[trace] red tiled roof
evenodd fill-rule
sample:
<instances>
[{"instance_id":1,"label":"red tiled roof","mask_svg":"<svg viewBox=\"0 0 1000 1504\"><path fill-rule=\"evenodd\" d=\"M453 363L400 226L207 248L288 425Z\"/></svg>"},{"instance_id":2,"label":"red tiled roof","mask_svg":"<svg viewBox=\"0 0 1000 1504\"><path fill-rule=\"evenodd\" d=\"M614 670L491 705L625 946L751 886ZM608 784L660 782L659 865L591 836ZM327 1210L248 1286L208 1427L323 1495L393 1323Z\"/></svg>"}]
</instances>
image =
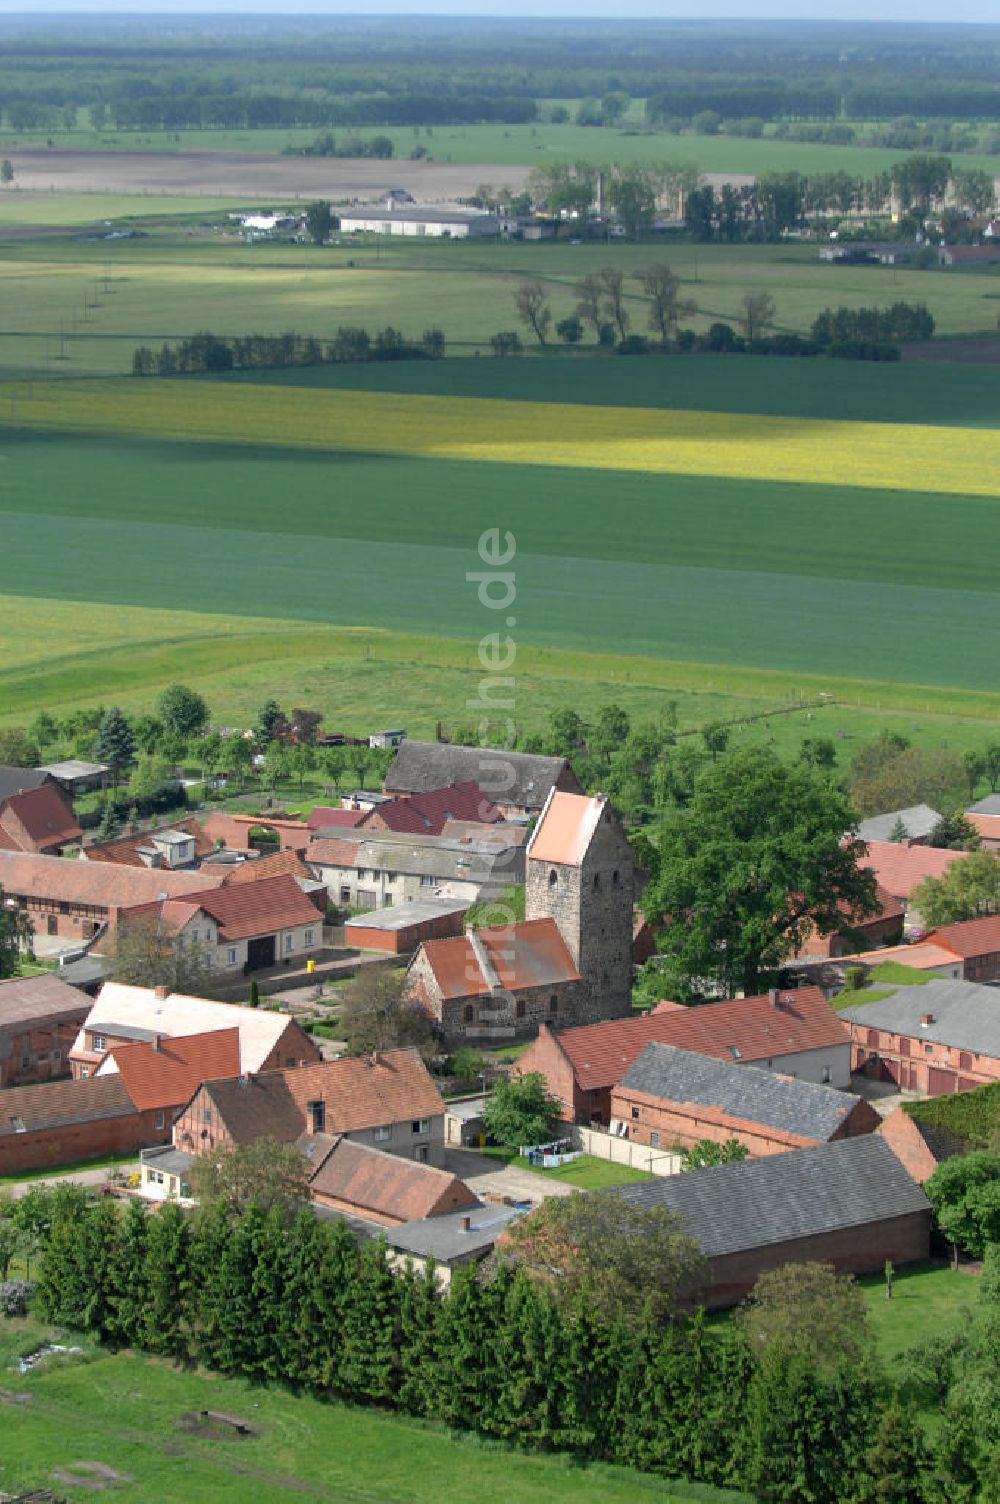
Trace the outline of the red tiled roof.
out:
<instances>
[{"instance_id":1,"label":"red tiled roof","mask_svg":"<svg viewBox=\"0 0 1000 1504\"><path fill-rule=\"evenodd\" d=\"M364 817L367 811L352 809L344 809L339 807L315 806L307 820L307 825L312 832L325 827L339 826L349 828L356 826Z\"/></svg>"},{"instance_id":2,"label":"red tiled roof","mask_svg":"<svg viewBox=\"0 0 1000 1504\"><path fill-rule=\"evenodd\" d=\"M169 899L161 906L164 920L175 933L201 910L218 922L220 940L229 941L252 937L273 931L318 923L320 917L315 906L291 875L286 873L269 878L185 894L176 899ZM150 912L157 904L138 906L134 913Z\"/></svg>"},{"instance_id":3,"label":"red tiled roof","mask_svg":"<svg viewBox=\"0 0 1000 1504\"><path fill-rule=\"evenodd\" d=\"M887 962L899 964L922 970L928 970L943 965L953 965L961 959L957 949L930 941L881 948L858 953L852 956L837 957L837 963L841 965L858 962L871 967ZM936 932L934 939L938 939L941 932Z\"/></svg>"},{"instance_id":4,"label":"red tiled roof","mask_svg":"<svg viewBox=\"0 0 1000 1504\"><path fill-rule=\"evenodd\" d=\"M51 846L71 843L82 839L82 831L76 820L70 803L55 784L45 783L36 788L12 794L0 803L0 826L12 850L40 851ZM30 844L23 845L22 826Z\"/></svg>"},{"instance_id":5,"label":"red tiled roof","mask_svg":"<svg viewBox=\"0 0 1000 1504\"><path fill-rule=\"evenodd\" d=\"M436 835L441 833L448 820L474 821L485 824L495 823L502 818L500 811L476 781L467 781L383 803L363 814L361 822L363 827L382 828L398 832Z\"/></svg>"},{"instance_id":6,"label":"red tiled roof","mask_svg":"<svg viewBox=\"0 0 1000 1504\"><path fill-rule=\"evenodd\" d=\"M478 1205L476 1195L456 1176L446 1171L341 1138L334 1142L310 1177L309 1188L314 1196L331 1200L375 1219L397 1224Z\"/></svg>"},{"instance_id":7,"label":"red tiled roof","mask_svg":"<svg viewBox=\"0 0 1000 1504\"><path fill-rule=\"evenodd\" d=\"M487 995L493 990L494 978L484 974L482 960L493 970L498 984L509 991L581 980L557 923L551 917L518 922L510 926L483 927L475 931L476 942L482 947L482 957L477 951L477 945L469 935L424 942L422 949L444 998L449 999Z\"/></svg>"},{"instance_id":8,"label":"red tiled roof","mask_svg":"<svg viewBox=\"0 0 1000 1504\"><path fill-rule=\"evenodd\" d=\"M90 1010L93 1001L79 990L63 981L52 971L32 977L18 977L0 981L0 1032L11 1028L62 1019L72 1020L79 1014L81 1023Z\"/></svg>"},{"instance_id":9,"label":"red tiled roof","mask_svg":"<svg viewBox=\"0 0 1000 1504\"><path fill-rule=\"evenodd\" d=\"M989 815L968 811L965 815L966 820L973 826L983 840L1000 841L1000 815Z\"/></svg>"},{"instance_id":10,"label":"red tiled roof","mask_svg":"<svg viewBox=\"0 0 1000 1504\"><path fill-rule=\"evenodd\" d=\"M919 884L928 876L941 877L954 861L962 859L967 853L898 842L869 841L867 855L859 858L860 865L872 869L879 885L896 899L908 899Z\"/></svg>"},{"instance_id":11,"label":"red tiled roof","mask_svg":"<svg viewBox=\"0 0 1000 1504\"><path fill-rule=\"evenodd\" d=\"M308 1126L307 1103L324 1102L324 1130L330 1134L343 1134L403 1121L443 1115L444 1102L416 1051L403 1049L384 1052L373 1058L344 1057L285 1071L260 1073L246 1080L210 1081L205 1086L234 1141L245 1142L264 1136L293 1140Z\"/></svg>"},{"instance_id":12,"label":"red tiled roof","mask_svg":"<svg viewBox=\"0 0 1000 1504\"><path fill-rule=\"evenodd\" d=\"M143 869L49 856L18 854L0 852L0 886L7 897L18 896L56 902L60 901L104 908L129 908L156 900L164 891L172 897L204 891L222 879L205 873L175 872L163 869Z\"/></svg>"},{"instance_id":13,"label":"red tiled roof","mask_svg":"<svg viewBox=\"0 0 1000 1504\"><path fill-rule=\"evenodd\" d=\"M203 826L197 819L190 817L163 826L110 840L87 845L83 850L86 860L111 863L136 867L144 867L148 865L138 854L137 848L149 846L154 836L161 831L174 831L194 836L195 856L201 858L211 853L215 848L213 840L205 834Z\"/></svg>"},{"instance_id":14,"label":"red tiled roof","mask_svg":"<svg viewBox=\"0 0 1000 1504\"><path fill-rule=\"evenodd\" d=\"M305 853L306 861L322 866L332 866L346 868L355 868L360 844L354 840L331 838L320 838L311 841Z\"/></svg>"},{"instance_id":15,"label":"red tiled roof","mask_svg":"<svg viewBox=\"0 0 1000 1504\"><path fill-rule=\"evenodd\" d=\"M312 881L312 876L299 851L289 848L268 856L244 861L227 872L221 886L226 887L236 884L259 881L283 874L290 874L294 877Z\"/></svg>"},{"instance_id":16,"label":"red tiled roof","mask_svg":"<svg viewBox=\"0 0 1000 1504\"><path fill-rule=\"evenodd\" d=\"M775 1007L769 994L686 1008L673 1007L644 1016L559 1030L551 1036L569 1060L582 1090L592 1090L614 1085L650 1042L662 1043L724 1059L761 1060L850 1042L850 1034L818 987L804 987L780 993L782 1007Z\"/></svg>"},{"instance_id":17,"label":"red tiled roof","mask_svg":"<svg viewBox=\"0 0 1000 1504\"><path fill-rule=\"evenodd\" d=\"M527 856L532 859L557 865L579 866L584 858L607 803L604 795L592 797L552 790L547 800L540 819L527 848Z\"/></svg>"},{"instance_id":18,"label":"red tiled roof","mask_svg":"<svg viewBox=\"0 0 1000 1504\"><path fill-rule=\"evenodd\" d=\"M929 942L945 947L963 959L969 959L1000 952L1000 915L992 915L941 926L929 933L925 938Z\"/></svg>"},{"instance_id":19,"label":"red tiled roof","mask_svg":"<svg viewBox=\"0 0 1000 1504\"><path fill-rule=\"evenodd\" d=\"M175 1038L162 1038L157 1047L148 1042L115 1045L108 1053L116 1065L130 1097L139 1110L177 1108L186 1103L203 1081L235 1076L240 1074L240 1052L239 1029L233 1028Z\"/></svg>"}]
</instances>

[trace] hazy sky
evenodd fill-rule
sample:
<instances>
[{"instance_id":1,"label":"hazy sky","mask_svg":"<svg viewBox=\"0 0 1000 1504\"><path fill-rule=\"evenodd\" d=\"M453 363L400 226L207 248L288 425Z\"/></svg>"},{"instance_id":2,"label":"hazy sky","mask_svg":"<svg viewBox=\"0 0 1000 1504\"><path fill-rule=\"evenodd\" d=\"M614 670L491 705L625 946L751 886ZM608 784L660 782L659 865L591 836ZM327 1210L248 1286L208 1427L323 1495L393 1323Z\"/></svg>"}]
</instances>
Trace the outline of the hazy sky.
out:
<instances>
[{"instance_id":1,"label":"hazy sky","mask_svg":"<svg viewBox=\"0 0 1000 1504\"><path fill-rule=\"evenodd\" d=\"M373 0L293 0L283 7L277 0L102 0L44 0L35 7L22 0L0 0L0 14L29 13L36 18L47 12L75 14L102 12L137 16L144 14L302 14L413 14L504 15L524 17L570 16L740 18L762 17L913 22L992 22L998 19L996 0L953 0L945 7L933 0L619 0L512 0Z\"/></svg>"}]
</instances>

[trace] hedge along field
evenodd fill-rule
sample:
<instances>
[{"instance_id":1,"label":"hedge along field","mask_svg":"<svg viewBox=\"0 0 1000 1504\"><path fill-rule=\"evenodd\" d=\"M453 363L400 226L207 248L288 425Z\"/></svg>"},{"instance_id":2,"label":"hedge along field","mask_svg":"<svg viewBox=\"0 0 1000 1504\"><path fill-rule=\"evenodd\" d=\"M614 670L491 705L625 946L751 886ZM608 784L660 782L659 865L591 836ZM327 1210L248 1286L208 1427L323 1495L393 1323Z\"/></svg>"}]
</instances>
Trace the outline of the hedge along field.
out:
<instances>
[{"instance_id":1,"label":"hedge along field","mask_svg":"<svg viewBox=\"0 0 1000 1504\"><path fill-rule=\"evenodd\" d=\"M103 432L154 437L255 443L365 453L677 476L683 475L956 494L994 496L1000 460L1000 431L781 418L768 415L533 403L389 393L148 380L83 381L0 383L0 410L11 422L32 428Z\"/></svg>"},{"instance_id":2,"label":"hedge along field","mask_svg":"<svg viewBox=\"0 0 1000 1504\"><path fill-rule=\"evenodd\" d=\"M933 684L991 691L996 687L995 562L1000 546L1000 511L991 499L568 468L259 446L9 431L0 448L0 510L4 519L0 591L13 598L85 600L107 607L157 607L229 617L272 619L279 635L293 630L291 620L459 641L472 668L476 641L495 625L465 575L478 567L475 542L486 527L504 526L517 537L517 642L605 655L610 650L705 667L701 682L711 688L721 664L788 675L760 693L780 697L807 677L813 689L853 699L844 679L863 680L866 704L883 702L869 681L902 681L914 687L907 702L925 711L939 702ZM62 618L42 631L49 650L6 684L22 705L66 655L74 634ZM169 626L152 631L150 677L161 672ZM194 382L162 384L191 400L212 389ZM632 657L639 683L670 684L660 676ZM180 631L175 639L178 675L193 655ZM97 683L104 668L96 642L92 661L79 666Z\"/></svg>"}]
</instances>

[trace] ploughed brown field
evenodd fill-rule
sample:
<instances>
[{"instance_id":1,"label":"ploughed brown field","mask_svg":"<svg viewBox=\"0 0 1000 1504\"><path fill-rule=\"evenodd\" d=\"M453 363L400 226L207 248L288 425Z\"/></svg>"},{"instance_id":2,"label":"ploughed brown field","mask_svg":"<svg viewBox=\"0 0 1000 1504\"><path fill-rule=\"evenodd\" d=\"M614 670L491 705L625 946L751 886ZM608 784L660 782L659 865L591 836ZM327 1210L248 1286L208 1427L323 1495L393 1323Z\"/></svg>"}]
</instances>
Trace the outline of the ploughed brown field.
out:
<instances>
[{"instance_id":1,"label":"ploughed brown field","mask_svg":"<svg viewBox=\"0 0 1000 1504\"><path fill-rule=\"evenodd\" d=\"M420 202L450 201L473 194L484 180L519 191L528 179L529 167L398 160L298 157L267 153L212 151L155 152L33 148L8 148L15 167L17 187L22 190L66 193L161 194L281 199L325 197L334 200L375 197L392 187L407 188Z\"/></svg>"}]
</instances>

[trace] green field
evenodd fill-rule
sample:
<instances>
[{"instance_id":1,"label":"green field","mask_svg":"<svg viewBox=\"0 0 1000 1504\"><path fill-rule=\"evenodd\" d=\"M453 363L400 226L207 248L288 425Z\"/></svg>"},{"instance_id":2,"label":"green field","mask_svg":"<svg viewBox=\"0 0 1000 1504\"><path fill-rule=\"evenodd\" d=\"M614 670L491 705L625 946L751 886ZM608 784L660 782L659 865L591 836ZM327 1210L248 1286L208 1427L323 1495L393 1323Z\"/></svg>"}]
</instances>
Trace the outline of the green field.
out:
<instances>
[{"instance_id":1,"label":"green field","mask_svg":"<svg viewBox=\"0 0 1000 1504\"><path fill-rule=\"evenodd\" d=\"M529 1456L396 1417L293 1396L282 1390L177 1369L142 1356L89 1350L77 1357L48 1358L26 1376L11 1367L17 1358L51 1337L71 1345L75 1339L29 1322L0 1320L0 1402L3 1412L0 1452L0 1487L8 1491L47 1487L76 1504L106 1490L140 1504L162 1504L182 1497L192 1502L275 1504L293 1497L311 1504L480 1504L483 1499L503 1498L517 1504L570 1504L585 1489L611 1504L647 1499L664 1504L753 1504L743 1496L694 1485L675 1484L618 1469L580 1466L558 1456ZM247 1421L257 1434L241 1439L200 1435L182 1422L203 1409L221 1410Z\"/></svg>"},{"instance_id":2,"label":"green field","mask_svg":"<svg viewBox=\"0 0 1000 1504\"><path fill-rule=\"evenodd\" d=\"M961 272L835 267L819 262L815 246L701 246L683 241L660 246L422 242L385 244L380 237L321 248L274 243L244 244L209 203L182 222L156 211L153 200L131 200L131 223L149 238L109 242L82 238L106 217L98 207L88 218L86 199L71 198L63 211L43 194L18 198L19 221L0 222L0 368L13 374L47 371L59 375L128 371L136 345L157 345L207 328L230 336L295 330L329 339L339 324L363 324L373 331L389 323L414 337L430 326L442 328L453 353L489 352L489 339L496 331L518 327L513 295L524 277L541 279L548 288L556 321L573 312L577 278L611 261L629 275L654 261L669 260L699 312L685 323L703 332L713 320L737 320L741 298L749 289L770 291L776 304L775 328L803 333L827 304L888 304L900 298L927 302L943 335L963 335L996 330L1000 267ZM637 282L628 283L631 326L643 333L649 312ZM51 233L62 211L74 233ZM28 234L36 206L44 233Z\"/></svg>"},{"instance_id":3,"label":"green field","mask_svg":"<svg viewBox=\"0 0 1000 1504\"><path fill-rule=\"evenodd\" d=\"M680 135L647 130L633 100L633 114L620 128L596 128L552 123L435 126L431 128L343 127L335 133L340 139L364 140L386 135L393 141L396 158L406 158L418 142L435 162L483 163L485 177L489 166L533 166L560 159L631 164L689 163L701 172L743 174L795 171L805 174L841 171L868 177L887 170L905 154L898 149L823 145L686 132ZM72 131L49 131L10 137L4 148L16 158L16 145L39 146L51 139L57 146L97 150L282 152L286 147L303 148L316 139L316 129L125 131L107 130L99 133L83 128ZM960 153L956 158L962 169L981 168L997 172L997 158L983 153Z\"/></svg>"}]
</instances>

